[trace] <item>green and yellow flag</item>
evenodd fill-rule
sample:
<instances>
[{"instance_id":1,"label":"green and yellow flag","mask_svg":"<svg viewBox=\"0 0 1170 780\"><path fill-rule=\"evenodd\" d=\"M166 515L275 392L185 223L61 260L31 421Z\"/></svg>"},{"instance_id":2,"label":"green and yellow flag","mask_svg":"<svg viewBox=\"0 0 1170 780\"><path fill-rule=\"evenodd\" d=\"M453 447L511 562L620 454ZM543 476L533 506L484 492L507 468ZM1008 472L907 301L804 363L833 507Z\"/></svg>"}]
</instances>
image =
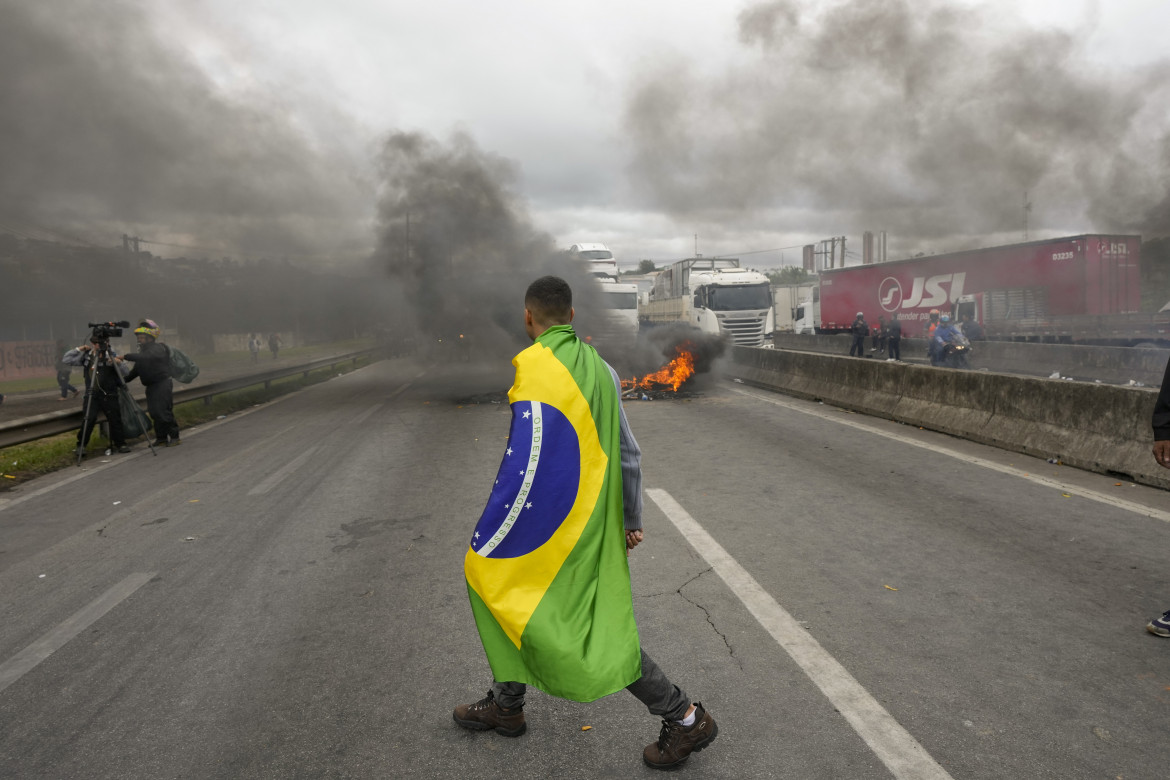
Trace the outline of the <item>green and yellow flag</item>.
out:
<instances>
[{"instance_id":1,"label":"green and yellow flag","mask_svg":"<svg viewBox=\"0 0 1170 780\"><path fill-rule=\"evenodd\" d=\"M619 435L619 398L610 372L594 348L580 341L570 325L551 327L513 360L517 375L509 394L512 416L508 445L487 505L475 529L465 560L465 573L473 613L495 680L525 682L553 695L582 702L591 701L626 687L641 676L639 642L633 614L624 528Z\"/></svg>"}]
</instances>

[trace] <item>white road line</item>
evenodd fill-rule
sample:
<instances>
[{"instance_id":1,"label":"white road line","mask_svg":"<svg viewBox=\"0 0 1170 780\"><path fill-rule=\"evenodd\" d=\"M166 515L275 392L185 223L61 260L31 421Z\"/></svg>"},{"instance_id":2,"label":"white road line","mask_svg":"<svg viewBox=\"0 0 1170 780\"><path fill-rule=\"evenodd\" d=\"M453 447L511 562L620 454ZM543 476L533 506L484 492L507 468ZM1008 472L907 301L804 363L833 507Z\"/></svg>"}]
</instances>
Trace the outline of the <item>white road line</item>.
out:
<instances>
[{"instance_id":1,"label":"white road line","mask_svg":"<svg viewBox=\"0 0 1170 780\"><path fill-rule=\"evenodd\" d=\"M49 656L91 625L153 578L155 572L132 574L66 620L39 638L0 666L0 692L5 689Z\"/></svg>"},{"instance_id":2,"label":"white road line","mask_svg":"<svg viewBox=\"0 0 1170 780\"><path fill-rule=\"evenodd\" d=\"M319 447L314 445L308 449L292 461L271 475L265 480L254 487L248 492L248 495L260 495L268 492L307 461Z\"/></svg>"},{"instance_id":3,"label":"white road line","mask_svg":"<svg viewBox=\"0 0 1170 780\"><path fill-rule=\"evenodd\" d=\"M384 405L381 403L377 403L361 413L351 421L351 424L358 425L362 423Z\"/></svg>"},{"instance_id":4,"label":"white road line","mask_svg":"<svg viewBox=\"0 0 1170 780\"><path fill-rule=\"evenodd\" d=\"M1170 512L1161 510L1040 475L1027 473L1015 467L1007 466L985 459L938 445L922 442L901 434L881 430L861 422L816 409L811 409L786 400L762 396L748 391L732 388L733 392L758 400L896 441L960 460L966 463L1020 478L1038 484L1115 507L1120 509L1170 523Z\"/></svg>"},{"instance_id":5,"label":"white road line","mask_svg":"<svg viewBox=\"0 0 1170 780\"><path fill-rule=\"evenodd\" d=\"M647 488L646 492L700 555L706 560L762 626L804 671L898 780L952 780L950 776L926 751L794 618L664 490Z\"/></svg>"}]
</instances>

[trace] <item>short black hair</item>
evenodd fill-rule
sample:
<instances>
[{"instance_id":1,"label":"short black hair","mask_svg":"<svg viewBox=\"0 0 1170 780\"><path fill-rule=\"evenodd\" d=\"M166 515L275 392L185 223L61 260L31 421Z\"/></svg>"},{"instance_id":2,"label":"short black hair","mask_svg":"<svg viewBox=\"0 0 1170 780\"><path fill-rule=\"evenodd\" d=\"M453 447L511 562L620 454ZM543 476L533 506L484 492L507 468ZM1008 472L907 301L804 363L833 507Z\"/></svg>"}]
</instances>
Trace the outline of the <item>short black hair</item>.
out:
<instances>
[{"instance_id":1,"label":"short black hair","mask_svg":"<svg viewBox=\"0 0 1170 780\"><path fill-rule=\"evenodd\" d=\"M525 306L532 314L535 319L543 324L566 324L570 322L572 307L572 292L568 283L559 277L551 276L544 276L531 283L525 294Z\"/></svg>"}]
</instances>

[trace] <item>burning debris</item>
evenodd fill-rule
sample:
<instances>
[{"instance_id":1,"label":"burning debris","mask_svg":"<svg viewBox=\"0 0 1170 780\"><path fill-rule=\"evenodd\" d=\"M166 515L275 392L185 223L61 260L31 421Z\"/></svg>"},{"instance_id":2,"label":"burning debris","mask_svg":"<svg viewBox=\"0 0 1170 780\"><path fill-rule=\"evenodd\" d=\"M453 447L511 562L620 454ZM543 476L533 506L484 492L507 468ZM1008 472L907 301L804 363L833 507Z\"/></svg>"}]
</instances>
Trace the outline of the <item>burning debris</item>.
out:
<instances>
[{"instance_id":1,"label":"burning debris","mask_svg":"<svg viewBox=\"0 0 1170 780\"><path fill-rule=\"evenodd\" d=\"M661 397L677 394L679 390L696 372L696 345L690 339L674 346L675 355L664 367L639 379L622 380L622 398L645 396L651 391Z\"/></svg>"}]
</instances>

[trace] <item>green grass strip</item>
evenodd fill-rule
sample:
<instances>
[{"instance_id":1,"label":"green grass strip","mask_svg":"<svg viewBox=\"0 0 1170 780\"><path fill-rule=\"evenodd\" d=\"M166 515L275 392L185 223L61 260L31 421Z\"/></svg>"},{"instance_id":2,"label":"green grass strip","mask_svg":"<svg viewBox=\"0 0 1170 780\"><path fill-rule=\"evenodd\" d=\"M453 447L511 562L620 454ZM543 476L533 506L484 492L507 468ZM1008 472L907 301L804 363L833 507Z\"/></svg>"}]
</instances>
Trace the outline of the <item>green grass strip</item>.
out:
<instances>
[{"instance_id":1,"label":"green grass strip","mask_svg":"<svg viewBox=\"0 0 1170 780\"><path fill-rule=\"evenodd\" d=\"M367 365L371 362L369 356L357 359L357 364L350 360L338 365L336 369L325 367L312 371L308 375L300 374L273 380L267 389L261 385L216 395L207 403L202 398L174 406L175 417L182 430L255 406ZM76 431L0 449L0 492L38 476L76 465ZM87 452L91 458L103 452L110 443L95 430ZM146 442L142 437L129 443Z\"/></svg>"}]
</instances>

